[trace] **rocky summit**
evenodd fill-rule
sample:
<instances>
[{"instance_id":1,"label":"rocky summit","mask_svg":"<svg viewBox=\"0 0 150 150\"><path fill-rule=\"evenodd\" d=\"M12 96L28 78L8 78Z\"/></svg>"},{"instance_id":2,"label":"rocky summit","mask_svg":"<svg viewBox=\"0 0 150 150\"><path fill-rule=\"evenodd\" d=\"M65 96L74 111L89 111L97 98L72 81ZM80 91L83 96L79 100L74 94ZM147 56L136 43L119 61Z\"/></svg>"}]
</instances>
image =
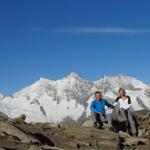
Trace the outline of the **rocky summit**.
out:
<instances>
[{"instance_id":1,"label":"rocky summit","mask_svg":"<svg viewBox=\"0 0 150 150\"><path fill-rule=\"evenodd\" d=\"M26 116L24 115L14 119L10 119L3 115L1 115L0 120L0 150L79 150L108 150L106 149L113 150L149 150L150 144L150 110L143 110L135 112L135 116L138 123L138 137L132 137L128 133L123 131L115 132L108 130L107 125L106 125L105 129L101 130L96 128L90 120L85 122L81 124L70 122L72 123L61 123L57 124L51 123L33 123L35 122L28 123L24 123Z\"/></svg>"}]
</instances>

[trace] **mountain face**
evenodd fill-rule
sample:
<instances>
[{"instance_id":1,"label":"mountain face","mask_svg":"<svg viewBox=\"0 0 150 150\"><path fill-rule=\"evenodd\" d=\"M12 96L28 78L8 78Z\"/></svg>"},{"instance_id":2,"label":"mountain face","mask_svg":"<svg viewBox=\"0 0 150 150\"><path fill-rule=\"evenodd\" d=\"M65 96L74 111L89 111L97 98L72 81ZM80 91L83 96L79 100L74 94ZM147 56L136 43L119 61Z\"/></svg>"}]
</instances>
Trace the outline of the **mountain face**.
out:
<instances>
[{"instance_id":1,"label":"mountain face","mask_svg":"<svg viewBox=\"0 0 150 150\"><path fill-rule=\"evenodd\" d=\"M146 97L150 98L150 85L146 87L144 92L145 96L148 96Z\"/></svg>"},{"instance_id":2,"label":"mountain face","mask_svg":"<svg viewBox=\"0 0 150 150\"><path fill-rule=\"evenodd\" d=\"M41 78L33 84L15 93L10 96L2 97L0 103L0 111L13 118L18 116L24 113L27 117L26 122L49 122L54 123L66 121L77 121L84 122L87 118L91 117L91 112L89 106L93 98L95 91L100 90L105 98L112 103L117 96L118 88L122 87L126 89L127 93L131 98L134 111L135 110L150 109L150 86L145 84L142 82L131 77L119 75L120 76L110 77L106 76L96 81L88 81L84 79L76 73L72 73L66 77L59 80L53 81L45 78Z\"/></svg>"}]
</instances>

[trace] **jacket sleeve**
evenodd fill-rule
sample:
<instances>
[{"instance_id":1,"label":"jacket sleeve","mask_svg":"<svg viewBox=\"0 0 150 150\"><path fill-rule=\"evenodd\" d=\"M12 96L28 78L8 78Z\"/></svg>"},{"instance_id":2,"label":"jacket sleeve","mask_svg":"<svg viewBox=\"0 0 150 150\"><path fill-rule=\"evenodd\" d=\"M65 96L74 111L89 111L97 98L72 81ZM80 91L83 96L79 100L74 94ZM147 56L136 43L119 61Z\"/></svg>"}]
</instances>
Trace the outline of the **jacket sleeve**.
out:
<instances>
[{"instance_id":1,"label":"jacket sleeve","mask_svg":"<svg viewBox=\"0 0 150 150\"><path fill-rule=\"evenodd\" d=\"M110 104L107 100L105 100L105 104L106 106L112 108L116 108L114 106Z\"/></svg>"},{"instance_id":2,"label":"jacket sleeve","mask_svg":"<svg viewBox=\"0 0 150 150\"><path fill-rule=\"evenodd\" d=\"M118 107L119 105L119 101L120 97L117 97L113 105L113 106Z\"/></svg>"},{"instance_id":3,"label":"jacket sleeve","mask_svg":"<svg viewBox=\"0 0 150 150\"><path fill-rule=\"evenodd\" d=\"M92 112L96 113L100 113L96 110L98 109L95 109L95 107L94 100L91 104L90 108Z\"/></svg>"},{"instance_id":4,"label":"jacket sleeve","mask_svg":"<svg viewBox=\"0 0 150 150\"><path fill-rule=\"evenodd\" d=\"M131 98L128 96L127 95L128 100L128 104L131 104Z\"/></svg>"},{"instance_id":5,"label":"jacket sleeve","mask_svg":"<svg viewBox=\"0 0 150 150\"><path fill-rule=\"evenodd\" d=\"M121 97L117 97L115 101L116 102L118 102L120 98Z\"/></svg>"}]
</instances>

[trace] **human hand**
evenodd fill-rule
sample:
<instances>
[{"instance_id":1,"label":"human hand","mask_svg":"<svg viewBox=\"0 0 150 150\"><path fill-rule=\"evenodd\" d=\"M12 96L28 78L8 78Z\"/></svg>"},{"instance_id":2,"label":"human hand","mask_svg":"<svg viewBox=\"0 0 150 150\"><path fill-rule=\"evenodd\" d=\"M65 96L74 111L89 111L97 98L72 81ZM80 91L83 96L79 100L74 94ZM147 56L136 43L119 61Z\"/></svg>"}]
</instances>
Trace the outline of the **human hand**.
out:
<instances>
[{"instance_id":1,"label":"human hand","mask_svg":"<svg viewBox=\"0 0 150 150\"><path fill-rule=\"evenodd\" d=\"M99 112L100 116L103 116L103 113Z\"/></svg>"}]
</instances>

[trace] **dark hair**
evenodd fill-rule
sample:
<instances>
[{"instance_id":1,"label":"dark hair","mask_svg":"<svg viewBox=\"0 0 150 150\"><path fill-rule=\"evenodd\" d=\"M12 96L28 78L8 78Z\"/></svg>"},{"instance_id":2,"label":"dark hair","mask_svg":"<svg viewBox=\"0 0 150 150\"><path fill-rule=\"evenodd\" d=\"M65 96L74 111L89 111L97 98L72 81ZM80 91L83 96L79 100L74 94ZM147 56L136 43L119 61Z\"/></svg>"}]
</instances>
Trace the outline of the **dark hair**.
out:
<instances>
[{"instance_id":1,"label":"dark hair","mask_svg":"<svg viewBox=\"0 0 150 150\"><path fill-rule=\"evenodd\" d=\"M102 95L100 91L96 91L95 94L95 95L99 94Z\"/></svg>"},{"instance_id":2,"label":"dark hair","mask_svg":"<svg viewBox=\"0 0 150 150\"><path fill-rule=\"evenodd\" d=\"M120 88L118 91L120 94L120 91L124 91L125 95L126 93L126 92L124 88Z\"/></svg>"}]
</instances>

